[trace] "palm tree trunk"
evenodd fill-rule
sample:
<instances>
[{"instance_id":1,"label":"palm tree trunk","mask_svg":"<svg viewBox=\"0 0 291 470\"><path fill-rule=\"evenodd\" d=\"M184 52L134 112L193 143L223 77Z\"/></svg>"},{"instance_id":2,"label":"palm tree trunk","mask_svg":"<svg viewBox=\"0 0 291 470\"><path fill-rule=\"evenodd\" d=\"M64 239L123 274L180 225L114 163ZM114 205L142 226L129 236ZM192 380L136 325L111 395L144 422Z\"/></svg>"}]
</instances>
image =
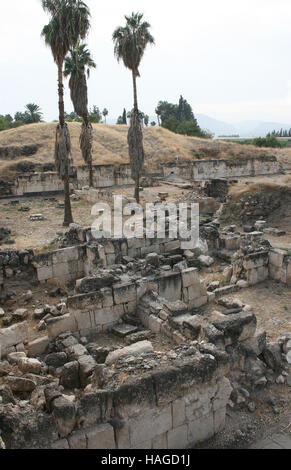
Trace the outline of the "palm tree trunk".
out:
<instances>
[{"instance_id":1,"label":"palm tree trunk","mask_svg":"<svg viewBox=\"0 0 291 470\"><path fill-rule=\"evenodd\" d=\"M136 201L139 205L140 199L140 176L139 174L136 178L135 183L136 184L135 189L135 196L134 196L136 200Z\"/></svg>"},{"instance_id":2,"label":"palm tree trunk","mask_svg":"<svg viewBox=\"0 0 291 470\"><path fill-rule=\"evenodd\" d=\"M66 165L66 171L63 179L64 183L64 202L65 206L64 211L64 219L63 226L68 227L73 221L72 211L71 206L70 193L69 178L68 169L69 165ZM58 83L59 105L59 122L61 127L63 128L65 124L64 96L63 77L63 63L58 64Z\"/></svg>"},{"instance_id":3,"label":"palm tree trunk","mask_svg":"<svg viewBox=\"0 0 291 470\"><path fill-rule=\"evenodd\" d=\"M134 110L137 111L138 111L137 93L136 76L134 72L132 72L133 80L133 84L134 100Z\"/></svg>"},{"instance_id":4,"label":"palm tree trunk","mask_svg":"<svg viewBox=\"0 0 291 470\"><path fill-rule=\"evenodd\" d=\"M63 127L65 123L65 119L64 100L64 95L63 76L63 63L59 63L58 66L58 84L59 104L59 122L61 127Z\"/></svg>"},{"instance_id":5,"label":"palm tree trunk","mask_svg":"<svg viewBox=\"0 0 291 470\"><path fill-rule=\"evenodd\" d=\"M92 158L92 148L91 150L91 154L90 159L88 163L89 175L89 187L92 188L93 188L93 175ZM84 118L83 119L86 126L86 128L89 124L89 122L88 115Z\"/></svg>"},{"instance_id":6,"label":"palm tree trunk","mask_svg":"<svg viewBox=\"0 0 291 470\"><path fill-rule=\"evenodd\" d=\"M132 73L133 79L133 83L134 101L134 112L138 113L138 109L137 92L136 75L133 71ZM140 182L139 184L140 179L140 175L138 174L135 179L135 196L134 196L138 205L140 201L139 192Z\"/></svg>"}]
</instances>

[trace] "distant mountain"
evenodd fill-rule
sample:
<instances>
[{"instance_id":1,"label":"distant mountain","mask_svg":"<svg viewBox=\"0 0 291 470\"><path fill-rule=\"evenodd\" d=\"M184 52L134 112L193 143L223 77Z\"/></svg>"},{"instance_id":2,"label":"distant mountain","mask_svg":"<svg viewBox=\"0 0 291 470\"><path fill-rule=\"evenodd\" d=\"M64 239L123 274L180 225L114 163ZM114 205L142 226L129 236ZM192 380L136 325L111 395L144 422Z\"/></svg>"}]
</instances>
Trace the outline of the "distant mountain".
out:
<instances>
[{"instance_id":1,"label":"distant mountain","mask_svg":"<svg viewBox=\"0 0 291 470\"><path fill-rule=\"evenodd\" d=\"M245 137L265 137L268 133L274 130L279 132L282 127L283 130L287 129L288 131L291 127L291 124L273 122L255 121L242 121L244 122L236 123L235 125L239 132L240 136Z\"/></svg>"},{"instance_id":2,"label":"distant mountain","mask_svg":"<svg viewBox=\"0 0 291 470\"><path fill-rule=\"evenodd\" d=\"M243 121L236 123L232 123L232 124L217 120L206 115L202 114L195 114L199 125L202 129L206 129L210 131L215 134L215 137L221 136L225 136L238 135L241 137L265 137L267 133L274 131L272 130L280 131L281 128L290 130L291 124L272 122L268 122L252 120Z\"/></svg>"},{"instance_id":3,"label":"distant mountain","mask_svg":"<svg viewBox=\"0 0 291 470\"><path fill-rule=\"evenodd\" d=\"M195 116L201 129L208 130L213 133L214 133L216 137L220 136L221 135L234 135L238 133L236 127L231 124L221 121L215 119L203 114L196 114Z\"/></svg>"}]
</instances>

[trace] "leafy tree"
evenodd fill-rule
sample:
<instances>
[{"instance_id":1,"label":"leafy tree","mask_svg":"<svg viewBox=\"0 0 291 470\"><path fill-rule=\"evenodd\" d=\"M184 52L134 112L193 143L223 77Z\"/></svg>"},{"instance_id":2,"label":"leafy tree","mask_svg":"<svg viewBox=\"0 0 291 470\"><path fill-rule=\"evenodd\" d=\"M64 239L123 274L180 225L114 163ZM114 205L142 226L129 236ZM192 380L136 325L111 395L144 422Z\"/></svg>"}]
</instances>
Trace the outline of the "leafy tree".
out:
<instances>
[{"instance_id":1,"label":"leafy tree","mask_svg":"<svg viewBox=\"0 0 291 470\"><path fill-rule=\"evenodd\" d=\"M12 123L13 121L13 117L9 114L8 114L4 116L5 121L9 122L7 123Z\"/></svg>"},{"instance_id":2,"label":"leafy tree","mask_svg":"<svg viewBox=\"0 0 291 470\"><path fill-rule=\"evenodd\" d=\"M102 117L101 113L99 109L96 105L93 105L93 107L89 112L89 119L91 123L100 123Z\"/></svg>"},{"instance_id":3,"label":"leafy tree","mask_svg":"<svg viewBox=\"0 0 291 470\"><path fill-rule=\"evenodd\" d=\"M42 0L42 5L44 9L50 16L50 20L48 24L44 26L42 32L46 45L50 47L53 57L58 69L59 120L59 123L56 130L55 159L57 171L64 184L65 201L64 226L69 226L73 221L70 198L69 175L69 170L71 162L71 146L69 130L65 122L63 75L63 66L65 58L70 50L76 48L79 43L87 36L90 25L90 13L86 4L81 0Z\"/></svg>"},{"instance_id":4,"label":"leafy tree","mask_svg":"<svg viewBox=\"0 0 291 470\"><path fill-rule=\"evenodd\" d=\"M91 122L89 121L88 102L88 95L87 80L90 76L90 68L96 68L96 65L91 56L90 51L86 48L86 44L82 44L71 50L69 55L65 59L64 77L70 77L69 86L72 100L76 114L83 118L80 139L80 146L83 158L89 169L89 186L93 188L92 148L93 142L93 130Z\"/></svg>"},{"instance_id":5,"label":"leafy tree","mask_svg":"<svg viewBox=\"0 0 291 470\"><path fill-rule=\"evenodd\" d=\"M105 121L105 125L106 123L106 117L107 117L109 113L107 109L105 107L102 113L104 117Z\"/></svg>"},{"instance_id":6,"label":"leafy tree","mask_svg":"<svg viewBox=\"0 0 291 470\"><path fill-rule=\"evenodd\" d=\"M160 101L156 109L156 113L158 118L161 122L162 127L166 128L173 132L177 133L191 136L195 136L205 138L211 138L211 134L209 132L201 130L194 115L193 111L188 101L181 96L180 95L179 104L175 104L164 101Z\"/></svg>"},{"instance_id":7,"label":"leafy tree","mask_svg":"<svg viewBox=\"0 0 291 470\"><path fill-rule=\"evenodd\" d=\"M130 126L128 136L129 152L132 177L135 181L135 199L139 203L139 182L144 163L144 159L143 138L140 113L138 109L137 92L136 78L140 76L139 69L140 64L148 44L154 44L154 39L149 30L151 25L147 22L143 21L143 14L133 12L131 16L125 16L126 22L125 27L119 27L113 32L114 53L118 61L122 60L124 64L132 73L134 101L134 108L131 117Z\"/></svg>"},{"instance_id":8,"label":"leafy tree","mask_svg":"<svg viewBox=\"0 0 291 470\"><path fill-rule=\"evenodd\" d=\"M117 123L115 124L120 125L124 125L124 123L123 116L119 116L117 120Z\"/></svg>"},{"instance_id":9,"label":"leafy tree","mask_svg":"<svg viewBox=\"0 0 291 470\"><path fill-rule=\"evenodd\" d=\"M146 127L148 127L149 121L149 116L148 115L144 115L144 123Z\"/></svg>"},{"instance_id":10,"label":"leafy tree","mask_svg":"<svg viewBox=\"0 0 291 470\"><path fill-rule=\"evenodd\" d=\"M127 125L127 117L126 108L125 110L124 108L122 117L123 123L123 124Z\"/></svg>"},{"instance_id":11,"label":"leafy tree","mask_svg":"<svg viewBox=\"0 0 291 470\"><path fill-rule=\"evenodd\" d=\"M251 144L259 147L263 147L280 148L281 146L281 144L274 135L269 133L265 138L261 138L261 137L253 139L251 142Z\"/></svg>"},{"instance_id":12,"label":"leafy tree","mask_svg":"<svg viewBox=\"0 0 291 470\"><path fill-rule=\"evenodd\" d=\"M156 125L156 122L154 121L153 121L149 124L153 127L157 126Z\"/></svg>"}]
</instances>

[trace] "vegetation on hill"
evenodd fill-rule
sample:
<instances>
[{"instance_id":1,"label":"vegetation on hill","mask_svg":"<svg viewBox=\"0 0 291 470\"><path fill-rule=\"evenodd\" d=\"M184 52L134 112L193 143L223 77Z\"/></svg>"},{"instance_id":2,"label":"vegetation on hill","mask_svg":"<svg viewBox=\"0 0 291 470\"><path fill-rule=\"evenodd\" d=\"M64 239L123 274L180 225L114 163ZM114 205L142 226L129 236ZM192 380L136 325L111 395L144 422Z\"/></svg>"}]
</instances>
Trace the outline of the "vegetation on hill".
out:
<instances>
[{"instance_id":1,"label":"vegetation on hill","mask_svg":"<svg viewBox=\"0 0 291 470\"><path fill-rule=\"evenodd\" d=\"M192 108L185 98L180 95L179 104L173 104L166 101L160 101L156 109L156 113L158 118L159 124L161 123L162 127L163 127L173 132L180 134L205 138L211 138L212 136L210 133L205 131L200 128L194 115Z\"/></svg>"},{"instance_id":2,"label":"vegetation on hill","mask_svg":"<svg viewBox=\"0 0 291 470\"><path fill-rule=\"evenodd\" d=\"M42 121L42 112L40 108L36 103L30 103L25 106L25 112L16 112L13 118L10 114L4 115L6 116L0 115L0 131L18 127L26 124L37 123Z\"/></svg>"}]
</instances>

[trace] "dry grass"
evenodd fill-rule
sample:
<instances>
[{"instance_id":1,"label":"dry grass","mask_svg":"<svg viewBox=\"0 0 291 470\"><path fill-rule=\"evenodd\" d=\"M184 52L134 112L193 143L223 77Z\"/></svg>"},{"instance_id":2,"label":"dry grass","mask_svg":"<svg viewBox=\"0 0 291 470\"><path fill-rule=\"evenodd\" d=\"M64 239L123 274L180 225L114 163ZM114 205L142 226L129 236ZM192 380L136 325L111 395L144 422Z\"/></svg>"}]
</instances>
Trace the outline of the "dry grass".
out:
<instances>
[{"instance_id":1,"label":"dry grass","mask_svg":"<svg viewBox=\"0 0 291 470\"><path fill-rule=\"evenodd\" d=\"M144 128L144 144L146 156L146 166L156 168L159 163L170 161L177 157L182 162L186 160L209 159L227 159L244 158L267 155L274 155L274 150L268 149L259 149L255 147L235 143L189 137L175 134L161 127ZM6 131L0 132L0 146L8 146L36 144L42 145L33 157L20 158L12 161L0 160L0 175L15 171L15 165L22 160L38 163L47 163L53 161L55 128L56 123L42 123L28 125ZM115 125L93 124L93 164L128 163L128 152L127 137L128 127L123 125ZM69 123L69 127L71 136L74 162L76 164L84 164L79 147L80 123ZM291 148L290 153L286 149L281 159L291 164Z\"/></svg>"},{"instance_id":2,"label":"dry grass","mask_svg":"<svg viewBox=\"0 0 291 470\"><path fill-rule=\"evenodd\" d=\"M256 182L249 184L244 183L240 182L232 186L230 190L229 195L234 199L238 199L244 195L248 193L252 193L273 192L275 193L284 190L291 192L291 175L286 175L280 179L280 181L257 180Z\"/></svg>"}]
</instances>

